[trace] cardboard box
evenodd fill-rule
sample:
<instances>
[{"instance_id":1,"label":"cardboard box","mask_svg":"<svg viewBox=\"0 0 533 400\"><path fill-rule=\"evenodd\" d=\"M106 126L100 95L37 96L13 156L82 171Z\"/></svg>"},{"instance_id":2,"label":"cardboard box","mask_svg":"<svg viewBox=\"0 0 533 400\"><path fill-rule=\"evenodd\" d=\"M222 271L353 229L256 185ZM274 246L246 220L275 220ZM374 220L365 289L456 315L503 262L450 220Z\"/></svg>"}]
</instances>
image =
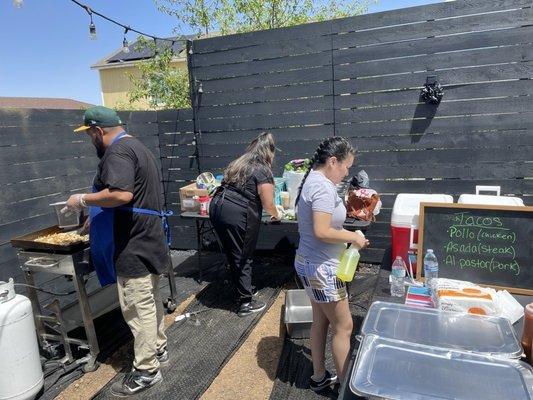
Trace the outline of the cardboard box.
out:
<instances>
[{"instance_id":1,"label":"cardboard box","mask_svg":"<svg viewBox=\"0 0 533 400\"><path fill-rule=\"evenodd\" d=\"M181 210L184 211L194 211L199 212L200 207L199 202L193 199L194 196L208 196L208 189L198 189L195 183L191 183L179 189Z\"/></svg>"}]
</instances>

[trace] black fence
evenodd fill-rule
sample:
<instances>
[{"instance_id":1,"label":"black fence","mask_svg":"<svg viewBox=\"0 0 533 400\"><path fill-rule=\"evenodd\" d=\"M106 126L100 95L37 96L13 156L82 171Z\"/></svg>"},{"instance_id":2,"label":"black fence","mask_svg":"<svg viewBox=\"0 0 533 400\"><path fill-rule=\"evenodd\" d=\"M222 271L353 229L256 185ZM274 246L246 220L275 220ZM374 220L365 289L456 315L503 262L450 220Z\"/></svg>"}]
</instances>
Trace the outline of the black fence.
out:
<instances>
[{"instance_id":1,"label":"black fence","mask_svg":"<svg viewBox=\"0 0 533 400\"><path fill-rule=\"evenodd\" d=\"M371 186L381 193L384 208L368 233L373 244L365 257L380 262L384 250L390 245L390 225L391 209L396 195L401 192L450 194L473 193L476 185L500 185L503 193L523 197L526 203L533 204L532 124L533 64L533 12L531 0L473 0L448 2L279 29L198 40L191 43L189 65L194 87L195 118L201 169L218 173L259 133L266 130L273 133L283 154L276 159L275 175L281 175L283 164L291 159L312 155L320 139L334 135L346 136L359 149L354 174L362 168L370 175ZM440 105L426 104L420 100L420 92L428 76L435 76L444 89L444 97Z\"/></svg>"}]
</instances>

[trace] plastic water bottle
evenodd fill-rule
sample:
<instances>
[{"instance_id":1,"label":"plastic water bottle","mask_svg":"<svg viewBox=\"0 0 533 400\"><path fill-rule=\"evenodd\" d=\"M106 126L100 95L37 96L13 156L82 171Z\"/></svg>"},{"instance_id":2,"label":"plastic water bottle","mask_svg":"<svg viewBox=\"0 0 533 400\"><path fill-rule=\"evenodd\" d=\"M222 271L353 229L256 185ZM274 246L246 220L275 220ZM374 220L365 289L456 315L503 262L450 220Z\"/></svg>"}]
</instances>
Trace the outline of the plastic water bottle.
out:
<instances>
[{"instance_id":1,"label":"plastic water bottle","mask_svg":"<svg viewBox=\"0 0 533 400\"><path fill-rule=\"evenodd\" d=\"M339 265L336 274L337 278L345 282L352 282L359 260L360 256L358 249L353 245L345 250L344 250L341 256Z\"/></svg>"},{"instance_id":2,"label":"plastic water bottle","mask_svg":"<svg viewBox=\"0 0 533 400\"><path fill-rule=\"evenodd\" d=\"M428 249L424 258L424 266L425 286L430 287L431 280L438 278L438 261L432 249Z\"/></svg>"},{"instance_id":3,"label":"plastic water bottle","mask_svg":"<svg viewBox=\"0 0 533 400\"><path fill-rule=\"evenodd\" d=\"M406 273L405 264L401 256L397 256L395 260L392 265L391 280L391 296L396 297L403 297L405 294L405 285L404 280Z\"/></svg>"}]
</instances>

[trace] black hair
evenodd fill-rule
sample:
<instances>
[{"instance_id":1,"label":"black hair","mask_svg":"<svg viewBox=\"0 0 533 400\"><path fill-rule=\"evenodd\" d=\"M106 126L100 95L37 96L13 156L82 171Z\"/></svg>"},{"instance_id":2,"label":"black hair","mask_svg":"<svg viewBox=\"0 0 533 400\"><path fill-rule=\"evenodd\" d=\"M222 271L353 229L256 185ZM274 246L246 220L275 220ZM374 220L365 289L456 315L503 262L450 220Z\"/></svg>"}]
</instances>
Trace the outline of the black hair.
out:
<instances>
[{"instance_id":1,"label":"black hair","mask_svg":"<svg viewBox=\"0 0 533 400\"><path fill-rule=\"evenodd\" d=\"M303 186L309 174L314 167L324 165L330 157L336 157L338 161L343 161L350 155L355 155L355 149L344 137L330 137L325 139L320 143L311 159L309 168L306 172L300 185L295 203L295 208L297 206Z\"/></svg>"}]
</instances>

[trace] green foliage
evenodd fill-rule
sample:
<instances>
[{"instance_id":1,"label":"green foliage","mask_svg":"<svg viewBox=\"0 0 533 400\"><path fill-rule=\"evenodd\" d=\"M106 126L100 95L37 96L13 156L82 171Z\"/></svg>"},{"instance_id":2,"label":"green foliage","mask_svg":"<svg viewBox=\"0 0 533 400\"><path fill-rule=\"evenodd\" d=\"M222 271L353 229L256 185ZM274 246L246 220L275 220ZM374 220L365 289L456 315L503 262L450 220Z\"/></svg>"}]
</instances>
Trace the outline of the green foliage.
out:
<instances>
[{"instance_id":1,"label":"green foliage","mask_svg":"<svg viewBox=\"0 0 533 400\"><path fill-rule=\"evenodd\" d=\"M128 101L130 106L134 106L142 100L147 100L151 109L187 108L190 107L189 93L189 81L187 69L177 68L171 64L174 56L169 43L161 48L157 49L154 43L148 41L141 38L137 41L136 47L143 48L149 47L154 53L154 57L140 62L136 65L140 72L139 77L127 72L127 75L133 86L128 95Z\"/></svg>"},{"instance_id":2,"label":"green foliage","mask_svg":"<svg viewBox=\"0 0 533 400\"><path fill-rule=\"evenodd\" d=\"M200 31L205 34L209 34L215 31L224 34L259 30L290 26L303 23L350 16L360 14L367 10L369 2L377 0L326 0L322 1L304 0L154 0L160 10L177 18L182 28L191 27Z\"/></svg>"},{"instance_id":3,"label":"green foliage","mask_svg":"<svg viewBox=\"0 0 533 400\"><path fill-rule=\"evenodd\" d=\"M154 0L160 10L177 18L179 27L184 30L192 28L207 34L215 32L226 34L290 26L309 22L356 15L366 11L369 3L377 0L326 0L322 1L304 0ZM186 70L173 67L171 63L173 55L169 48L156 51L156 45L146 40L139 40L136 45L153 48L155 56L138 64L140 76L128 75L134 87L128 94L128 105L118 105L124 108L133 108L143 100L147 100L151 109L172 108L185 108L190 107L188 74Z\"/></svg>"}]
</instances>

